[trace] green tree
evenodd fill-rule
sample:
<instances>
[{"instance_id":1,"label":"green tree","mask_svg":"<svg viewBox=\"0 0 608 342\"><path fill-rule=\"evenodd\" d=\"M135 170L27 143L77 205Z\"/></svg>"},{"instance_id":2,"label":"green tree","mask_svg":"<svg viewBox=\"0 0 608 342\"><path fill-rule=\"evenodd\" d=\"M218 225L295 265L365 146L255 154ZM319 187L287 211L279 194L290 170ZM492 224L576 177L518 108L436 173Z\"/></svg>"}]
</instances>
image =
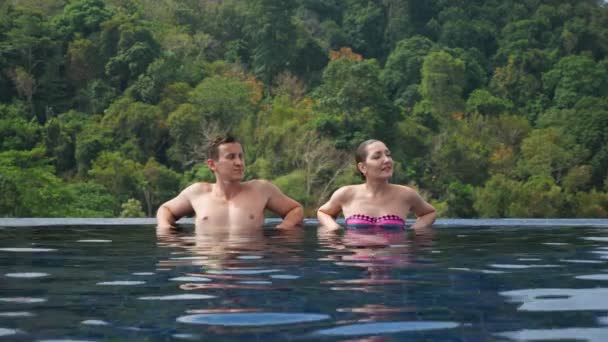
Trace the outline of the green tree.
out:
<instances>
[{"instance_id":1,"label":"green tree","mask_svg":"<svg viewBox=\"0 0 608 342\"><path fill-rule=\"evenodd\" d=\"M144 208L148 217L152 217L160 205L166 201L174 197L180 191L180 175L164 166L153 159L149 159L143 167L143 174L145 179L144 190L143 188L145 204Z\"/></svg>"},{"instance_id":2,"label":"green tree","mask_svg":"<svg viewBox=\"0 0 608 342\"><path fill-rule=\"evenodd\" d=\"M167 135L164 125L162 114L159 108L155 106L135 101L129 97L125 97L115 102L107 109L102 121L105 130L111 132L115 144L119 145L124 154L131 159L140 162L144 162L149 157L158 157L164 155L164 151L160 150L162 147L162 141Z\"/></svg>"},{"instance_id":3,"label":"green tree","mask_svg":"<svg viewBox=\"0 0 608 342\"><path fill-rule=\"evenodd\" d=\"M40 136L40 127L37 122L32 121L28 109L21 103L17 102L10 105L0 103L0 151L17 150L29 150L35 147L39 140Z\"/></svg>"},{"instance_id":4,"label":"green tree","mask_svg":"<svg viewBox=\"0 0 608 342\"><path fill-rule=\"evenodd\" d=\"M104 1L100 0L77 0L69 3L63 8L63 13L56 18L55 26L57 27L58 33L66 39L70 40L75 33L79 33L86 37L99 30L101 23L111 18L112 12L106 8Z\"/></svg>"},{"instance_id":5,"label":"green tree","mask_svg":"<svg viewBox=\"0 0 608 342\"><path fill-rule=\"evenodd\" d=\"M385 83L391 98L398 102L403 102L412 105L412 101L409 100L408 91L412 85L419 84L421 80L421 70L424 58L431 50L435 44L430 39L420 36L415 36L404 40L399 41L388 57L384 69L382 70L381 79Z\"/></svg>"},{"instance_id":6,"label":"green tree","mask_svg":"<svg viewBox=\"0 0 608 342\"><path fill-rule=\"evenodd\" d=\"M385 54L383 50L383 40L386 23L385 13L380 5L372 1L351 0L346 7L342 19L342 26L349 43L348 45L353 47L355 51L362 54L367 58L384 58Z\"/></svg>"},{"instance_id":7,"label":"green tree","mask_svg":"<svg viewBox=\"0 0 608 342\"><path fill-rule=\"evenodd\" d=\"M9 196L1 196L0 203L0 215L12 217L64 217L72 201L71 194L60 179L55 176L53 168L48 159L44 158L44 150L41 146L28 151L12 151L0 152L0 191Z\"/></svg>"},{"instance_id":8,"label":"green tree","mask_svg":"<svg viewBox=\"0 0 608 342\"><path fill-rule=\"evenodd\" d=\"M139 199L143 197L143 189L145 185L145 178L142 171L142 165L132 160L126 159L117 152L103 152L93 162L92 168L89 170L89 174L95 182L105 186L112 195L116 198L118 203L123 203L132 198ZM114 209L117 212L119 208Z\"/></svg>"},{"instance_id":9,"label":"green tree","mask_svg":"<svg viewBox=\"0 0 608 342\"><path fill-rule=\"evenodd\" d=\"M560 108L568 108L574 106L579 99L586 96L602 97L608 95L608 68L594 61L590 57L573 55L562 58L555 66L555 67L543 75L543 83L548 97L553 100L556 106Z\"/></svg>"},{"instance_id":10,"label":"green tree","mask_svg":"<svg viewBox=\"0 0 608 342\"><path fill-rule=\"evenodd\" d=\"M71 195L72 200L71 203L65 205L66 209L66 213L62 216L67 217L102 217L106 218L115 216L114 211L116 207L116 200L108 191L105 187L94 182L79 182L67 184L67 188Z\"/></svg>"},{"instance_id":11,"label":"green tree","mask_svg":"<svg viewBox=\"0 0 608 342\"><path fill-rule=\"evenodd\" d=\"M579 164L588 155L588 151L582 146L577 144L573 137L555 128L540 129L533 130L529 136L523 140L521 148L522 152L522 158L519 162L518 166L522 174L527 175L545 176L552 177L555 181L560 182L570 168Z\"/></svg>"},{"instance_id":12,"label":"green tree","mask_svg":"<svg viewBox=\"0 0 608 342\"><path fill-rule=\"evenodd\" d=\"M296 31L292 18L294 14L295 6L295 2L291 1L255 0L250 2L251 8L251 26L249 31L252 36L252 65L254 73L262 78L267 84L271 84L274 79L281 71L285 70L293 59L294 54Z\"/></svg>"},{"instance_id":13,"label":"green tree","mask_svg":"<svg viewBox=\"0 0 608 342\"><path fill-rule=\"evenodd\" d=\"M140 201L136 199L131 198L124 202L121 206L121 211L119 216L125 218L140 218L145 217L145 213L142 210L142 206Z\"/></svg>"},{"instance_id":14,"label":"green tree","mask_svg":"<svg viewBox=\"0 0 608 342\"><path fill-rule=\"evenodd\" d=\"M317 89L315 95L319 102L319 110L322 114L315 121L316 126L319 131L335 140L337 147L354 147L364 140L374 137L383 137L390 146L395 132L391 128L396 119L398 114L384 93L380 79L380 68L375 60L367 60L361 61L345 58L340 58L329 63L323 74L322 83Z\"/></svg>"},{"instance_id":15,"label":"green tree","mask_svg":"<svg viewBox=\"0 0 608 342\"><path fill-rule=\"evenodd\" d=\"M443 51L432 52L425 57L422 68L421 93L424 98L430 101L435 111L443 118L450 118L454 112L464 112L464 102L462 97L465 84L464 76L465 68L464 62Z\"/></svg>"}]
</instances>

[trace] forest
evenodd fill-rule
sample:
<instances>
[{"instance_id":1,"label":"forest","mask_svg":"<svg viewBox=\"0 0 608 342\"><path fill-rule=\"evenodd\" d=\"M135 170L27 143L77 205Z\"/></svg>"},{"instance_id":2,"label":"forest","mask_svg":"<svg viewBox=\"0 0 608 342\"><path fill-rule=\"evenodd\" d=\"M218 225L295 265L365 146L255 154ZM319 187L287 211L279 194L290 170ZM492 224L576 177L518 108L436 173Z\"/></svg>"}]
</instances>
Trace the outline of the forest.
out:
<instances>
[{"instance_id":1,"label":"forest","mask_svg":"<svg viewBox=\"0 0 608 342\"><path fill-rule=\"evenodd\" d=\"M151 217L159 206L192 182L214 180L205 163L205 144L216 135L228 132L242 140L247 160L246 178L266 178L305 206L308 216L339 186L361 182L355 171L353 151L360 142L372 138L383 140L391 150L396 165L392 182L412 186L435 206L441 218L563 217L608 218L608 3L595 0L73 0L1 0L0 9L0 217Z\"/></svg>"}]
</instances>

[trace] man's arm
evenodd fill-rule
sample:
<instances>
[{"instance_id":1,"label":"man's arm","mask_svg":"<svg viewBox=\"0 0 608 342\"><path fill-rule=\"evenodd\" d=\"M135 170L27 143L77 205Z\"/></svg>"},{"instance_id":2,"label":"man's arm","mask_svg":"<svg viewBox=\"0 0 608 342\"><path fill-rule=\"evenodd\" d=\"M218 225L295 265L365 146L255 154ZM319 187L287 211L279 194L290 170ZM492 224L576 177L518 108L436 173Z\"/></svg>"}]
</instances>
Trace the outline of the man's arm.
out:
<instances>
[{"instance_id":1,"label":"man's arm","mask_svg":"<svg viewBox=\"0 0 608 342\"><path fill-rule=\"evenodd\" d=\"M330 229L337 229L341 227L335 220L338 215L342 209L343 198L345 190L345 188L340 188L332 194L331 198L317 210L317 216L318 220L322 227Z\"/></svg>"},{"instance_id":2,"label":"man's arm","mask_svg":"<svg viewBox=\"0 0 608 342\"><path fill-rule=\"evenodd\" d=\"M190 195L195 185L192 185L184 190L176 197L162 204L159 208L156 215L157 221L157 233L167 233L176 228L175 223L178 219L193 212L193 208L190 199Z\"/></svg>"},{"instance_id":3,"label":"man's arm","mask_svg":"<svg viewBox=\"0 0 608 342\"><path fill-rule=\"evenodd\" d=\"M436 212L435 208L423 199L415 190L411 189L411 195L410 193L411 203L411 210L416 214L417 218L416 222L410 227L414 229L419 228L427 228L432 226L436 219Z\"/></svg>"},{"instance_id":4,"label":"man's arm","mask_svg":"<svg viewBox=\"0 0 608 342\"><path fill-rule=\"evenodd\" d=\"M263 183L269 193L269 197L266 208L281 216L283 219L282 223L277 226L277 228L286 228L298 225L302 223L304 216L303 208L300 203L282 193L280 189L271 183L263 180Z\"/></svg>"}]
</instances>

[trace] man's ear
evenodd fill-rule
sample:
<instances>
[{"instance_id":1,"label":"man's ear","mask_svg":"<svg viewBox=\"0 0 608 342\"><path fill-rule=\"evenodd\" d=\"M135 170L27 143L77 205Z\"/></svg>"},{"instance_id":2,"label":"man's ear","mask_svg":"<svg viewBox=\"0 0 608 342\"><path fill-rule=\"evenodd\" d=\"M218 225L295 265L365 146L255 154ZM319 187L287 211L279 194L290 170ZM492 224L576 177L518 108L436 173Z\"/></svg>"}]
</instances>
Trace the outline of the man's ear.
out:
<instances>
[{"instance_id":1,"label":"man's ear","mask_svg":"<svg viewBox=\"0 0 608 342\"><path fill-rule=\"evenodd\" d=\"M211 171L215 171L216 169L215 161L212 159L207 159L206 163L208 167Z\"/></svg>"}]
</instances>

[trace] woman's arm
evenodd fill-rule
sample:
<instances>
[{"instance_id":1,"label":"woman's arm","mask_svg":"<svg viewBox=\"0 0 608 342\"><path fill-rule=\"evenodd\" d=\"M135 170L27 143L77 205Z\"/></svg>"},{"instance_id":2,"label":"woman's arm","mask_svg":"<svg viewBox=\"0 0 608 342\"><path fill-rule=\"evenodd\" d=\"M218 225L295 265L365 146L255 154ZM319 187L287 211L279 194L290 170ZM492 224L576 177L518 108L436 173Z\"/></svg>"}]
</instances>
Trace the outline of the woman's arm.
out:
<instances>
[{"instance_id":1,"label":"woman's arm","mask_svg":"<svg viewBox=\"0 0 608 342\"><path fill-rule=\"evenodd\" d=\"M427 228L432 226L436 219L436 212L435 208L423 199L415 190L411 189L410 200L410 207L417 217L416 222L410 227L414 229L421 228Z\"/></svg>"},{"instance_id":2,"label":"woman's arm","mask_svg":"<svg viewBox=\"0 0 608 342\"><path fill-rule=\"evenodd\" d=\"M344 187L335 191L332 195L330 199L317 210L317 217L320 224L322 226L329 229L337 229L341 227L335 220L338 215L342 210L342 207L344 203L344 197L345 189Z\"/></svg>"}]
</instances>

